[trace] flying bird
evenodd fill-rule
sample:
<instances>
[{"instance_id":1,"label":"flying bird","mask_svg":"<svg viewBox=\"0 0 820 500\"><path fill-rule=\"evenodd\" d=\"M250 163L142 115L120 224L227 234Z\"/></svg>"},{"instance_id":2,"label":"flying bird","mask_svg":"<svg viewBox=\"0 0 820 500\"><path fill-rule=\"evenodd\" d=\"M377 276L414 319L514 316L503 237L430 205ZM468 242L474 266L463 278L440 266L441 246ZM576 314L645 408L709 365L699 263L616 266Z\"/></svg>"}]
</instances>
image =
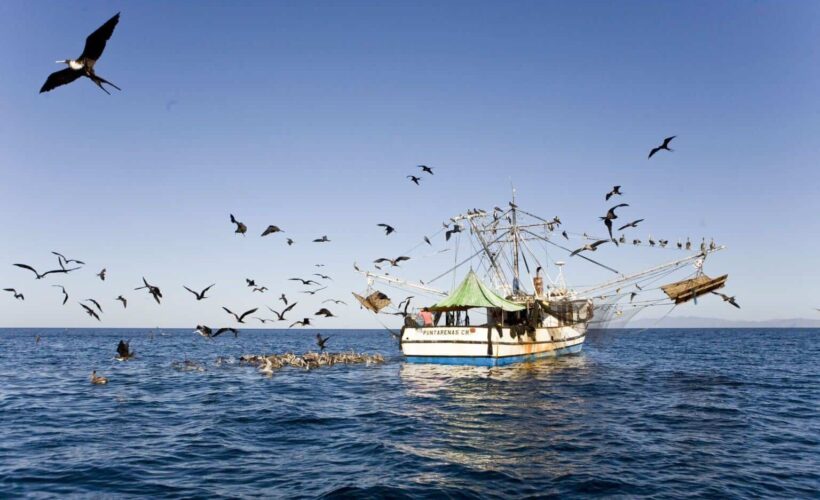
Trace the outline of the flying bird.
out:
<instances>
[{"instance_id":1,"label":"flying bird","mask_svg":"<svg viewBox=\"0 0 820 500\"><path fill-rule=\"evenodd\" d=\"M648 160L656 153L661 150L674 151L668 147L669 143L677 136L672 136L664 139L663 143L659 146L652 149L648 156Z\"/></svg>"},{"instance_id":2,"label":"flying bird","mask_svg":"<svg viewBox=\"0 0 820 500\"><path fill-rule=\"evenodd\" d=\"M85 265L85 262L79 260L66 258L66 257L58 252L52 251L51 253L58 256L58 262L63 270L66 265L73 262L81 265Z\"/></svg>"},{"instance_id":3,"label":"flying bird","mask_svg":"<svg viewBox=\"0 0 820 500\"><path fill-rule=\"evenodd\" d=\"M284 316L284 315L292 309L299 302L294 302L285 308L281 313L267 306L266 307L277 316L279 322L280 321L284 321L286 320Z\"/></svg>"},{"instance_id":4,"label":"flying bird","mask_svg":"<svg viewBox=\"0 0 820 500\"><path fill-rule=\"evenodd\" d=\"M279 298L279 300L283 302L286 305L288 305L288 301L286 296L285 293L282 293Z\"/></svg>"},{"instance_id":5,"label":"flying bird","mask_svg":"<svg viewBox=\"0 0 820 500\"><path fill-rule=\"evenodd\" d=\"M90 302L98 309L101 314L103 311L100 305L96 300L90 298L84 300Z\"/></svg>"},{"instance_id":6,"label":"flying bird","mask_svg":"<svg viewBox=\"0 0 820 500\"><path fill-rule=\"evenodd\" d=\"M294 281L300 281L303 285L308 286L312 284L319 286L322 284L311 279L306 280L301 278L289 278L289 280Z\"/></svg>"},{"instance_id":7,"label":"flying bird","mask_svg":"<svg viewBox=\"0 0 820 500\"><path fill-rule=\"evenodd\" d=\"M599 217L599 219L604 221L606 227L607 227L610 238L614 241L612 233L612 220L616 219L618 218L615 212L616 209L622 207L626 207L630 205L623 203L615 206L609 209L607 213L604 217Z\"/></svg>"},{"instance_id":8,"label":"flying bird","mask_svg":"<svg viewBox=\"0 0 820 500\"><path fill-rule=\"evenodd\" d=\"M587 243L582 247L573 251L570 256L576 255L583 251L596 251L598 246L607 242L611 240L599 240L591 244Z\"/></svg>"},{"instance_id":9,"label":"flying bird","mask_svg":"<svg viewBox=\"0 0 820 500\"><path fill-rule=\"evenodd\" d=\"M714 294L719 296L724 300L722 301L727 302L737 308L740 309L739 305L736 301L734 296L729 296L722 293L716 292L711 292Z\"/></svg>"},{"instance_id":10,"label":"flying bird","mask_svg":"<svg viewBox=\"0 0 820 500\"><path fill-rule=\"evenodd\" d=\"M317 333L316 337L316 341L317 345L321 351L324 351L326 342L331 338L329 336L323 338L320 333Z\"/></svg>"},{"instance_id":11,"label":"flying bird","mask_svg":"<svg viewBox=\"0 0 820 500\"><path fill-rule=\"evenodd\" d=\"M236 228L235 233L241 234L244 236L247 231L247 226L243 223L237 220L236 219L233 214L230 214L230 222L236 224Z\"/></svg>"},{"instance_id":12,"label":"flying bird","mask_svg":"<svg viewBox=\"0 0 820 500\"><path fill-rule=\"evenodd\" d=\"M305 293L307 294L314 295L318 292L323 290L327 288L327 286L326 286L313 290L307 290L301 291L301 293Z\"/></svg>"},{"instance_id":13,"label":"flying bird","mask_svg":"<svg viewBox=\"0 0 820 500\"><path fill-rule=\"evenodd\" d=\"M257 308L254 308L245 312L240 315L238 315L227 308L223 306L223 310L232 315L236 318L237 322L242 323L244 323L244 318L249 315L252 314L257 311Z\"/></svg>"},{"instance_id":14,"label":"flying bird","mask_svg":"<svg viewBox=\"0 0 820 500\"><path fill-rule=\"evenodd\" d=\"M630 227L635 228L637 228L637 225L641 222L645 220L643 219L639 219L624 225L617 229L620 231Z\"/></svg>"},{"instance_id":15,"label":"flying bird","mask_svg":"<svg viewBox=\"0 0 820 500\"><path fill-rule=\"evenodd\" d=\"M567 233L565 230L561 232L562 236L566 239L569 240L569 238Z\"/></svg>"},{"instance_id":16,"label":"flying bird","mask_svg":"<svg viewBox=\"0 0 820 500\"><path fill-rule=\"evenodd\" d=\"M338 305L339 304L347 305L347 303L345 301L337 299L327 299L321 302L323 303L332 302Z\"/></svg>"},{"instance_id":17,"label":"flying bird","mask_svg":"<svg viewBox=\"0 0 820 500\"><path fill-rule=\"evenodd\" d=\"M246 278L246 283L248 287L255 287L256 285L255 280Z\"/></svg>"},{"instance_id":18,"label":"flying bird","mask_svg":"<svg viewBox=\"0 0 820 500\"><path fill-rule=\"evenodd\" d=\"M258 292L263 293L268 290L268 288L264 286L260 286L262 287L254 287L252 290L252 292Z\"/></svg>"},{"instance_id":19,"label":"flying bird","mask_svg":"<svg viewBox=\"0 0 820 500\"><path fill-rule=\"evenodd\" d=\"M136 288L134 290L146 289L153 297L158 304L160 304L160 298L162 298L162 294L159 288L155 286L149 284L143 276L144 286Z\"/></svg>"},{"instance_id":20,"label":"flying bird","mask_svg":"<svg viewBox=\"0 0 820 500\"><path fill-rule=\"evenodd\" d=\"M419 180L420 182L421 178L416 176L410 175L406 176L408 178L414 183L419 186Z\"/></svg>"},{"instance_id":21,"label":"flying bird","mask_svg":"<svg viewBox=\"0 0 820 500\"><path fill-rule=\"evenodd\" d=\"M62 305L65 305L69 298L69 296L65 288L61 285L52 285L53 287L57 287L61 288L61 290L64 296L64 301L63 299Z\"/></svg>"},{"instance_id":22,"label":"flying bird","mask_svg":"<svg viewBox=\"0 0 820 500\"><path fill-rule=\"evenodd\" d=\"M120 340L117 347L117 356L114 358L121 361L124 361L134 357L135 353L134 351L130 349L130 342Z\"/></svg>"},{"instance_id":23,"label":"flying bird","mask_svg":"<svg viewBox=\"0 0 820 500\"><path fill-rule=\"evenodd\" d=\"M387 224L383 223L380 223L376 226L383 227L385 231L385 235L389 235L394 232L395 232L395 228Z\"/></svg>"},{"instance_id":24,"label":"flying bird","mask_svg":"<svg viewBox=\"0 0 820 500\"><path fill-rule=\"evenodd\" d=\"M399 262L410 260L410 257L404 256L400 256L394 259L385 258L381 258L374 260L374 264L379 264L385 262L390 263L392 267L398 267Z\"/></svg>"},{"instance_id":25,"label":"flying bird","mask_svg":"<svg viewBox=\"0 0 820 500\"><path fill-rule=\"evenodd\" d=\"M62 269L52 270L45 272L41 274L37 272L34 268L28 265L24 264L15 263L14 266L29 270L33 272L38 280L50 274L60 273L61 274L66 274L72 271L80 269L79 267L67 269Z\"/></svg>"},{"instance_id":26,"label":"flying bird","mask_svg":"<svg viewBox=\"0 0 820 500\"><path fill-rule=\"evenodd\" d=\"M229 332L233 333L236 338L239 332L237 329L228 327L226 328L221 328L215 331L214 331L209 327L205 325L196 325L195 332L204 337L211 339L220 335L225 332Z\"/></svg>"},{"instance_id":27,"label":"flying bird","mask_svg":"<svg viewBox=\"0 0 820 500\"><path fill-rule=\"evenodd\" d=\"M106 270L104 267L100 272L96 274L102 281L105 281L106 277Z\"/></svg>"},{"instance_id":28,"label":"flying bird","mask_svg":"<svg viewBox=\"0 0 820 500\"><path fill-rule=\"evenodd\" d=\"M273 225L269 225L261 235L263 237L267 235L279 232L284 232L277 226Z\"/></svg>"},{"instance_id":29,"label":"flying bird","mask_svg":"<svg viewBox=\"0 0 820 500\"><path fill-rule=\"evenodd\" d=\"M127 308L127 299L126 299L121 295L120 295L114 300L120 301L122 304L124 309Z\"/></svg>"},{"instance_id":30,"label":"flying bird","mask_svg":"<svg viewBox=\"0 0 820 500\"><path fill-rule=\"evenodd\" d=\"M459 233L462 231L461 226L460 227L457 223L453 228L446 231L445 234L445 239L447 242L451 238L452 234Z\"/></svg>"},{"instance_id":31,"label":"flying bird","mask_svg":"<svg viewBox=\"0 0 820 500\"><path fill-rule=\"evenodd\" d=\"M290 238L287 238L286 241L289 247L290 246L294 243L294 242L295 241Z\"/></svg>"},{"instance_id":32,"label":"flying bird","mask_svg":"<svg viewBox=\"0 0 820 500\"><path fill-rule=\"evenodd\" d=\"M305 326L310 326L310 318L303 318L303 320L292 323L289 327L290 328L291 328L296 325Z\"/></svg>"},{"instance_id":33,"label":"flying bird","mask_svg":"<svg viewBox=\"0 0 820 500\"><path fill-rule=\"evenodd\" d=\"M190 288L186 287L188 286L183 286L183 289L184 288L195 296L197 301L200 301L208 297L205 296L206 292L216 284L212 284L204 289L200 292L198 293Z\"/></svg>"},{"instance_id":34,"label":"flying bird","mask_svg":"<svg viewBox=\"0 0 820 500\"><path fill-rule=\"evenodd\" d=\"M80 304L87 314L92 317L97 319L98 321L102 321L97 313L97 312L88 306L82 303L80 303Z\"/></svg>"},{"instance_id":35,"label":"flying bird","mask_svg":"<svg viewBox=\"0 0 820 500\"><path fill-rule=\"evenodd\" d=\"M24 296L22 293L18 293L15 288L5 288L4 291L7 291L12 293L15 299L20 300L25 300Z\"/></svg>"},{"instance_id":36,"label":"flying bird","mask_svg":"<svg viewBox=\"0 0 820 500\"><path fill-rule=\"evenodd\" d=\"M325 280L329 280L333 281L333 280L330 276L319 273L315 273L312 275L316 276L320 277L320 278Z\"/></svg>"},{"instance_id":37,"label":"flying bird","mask_svg":"<svg viewBox=\"0 0 820 500\"><path fill-rule=\"evenodd\" d=\"M327 318L332 317L336 317L333 313L326 308L321 308L320 310L313 314L318 316L321 315Z\"/></svg>"},{"instance_id":38,"label":"flying bird","mask_svg":"<svg viewBox=\"0 0 820 500\"><path fill-rule=\"evenodd\" d=\"M110 95L109 91L104 88L104 83L118 90L122 90L112 83L97 75L94 70L94 66L101 56L119 20L120 12L110 19L90 35L86 39L85 47L80 57L75 60L67 59L56 62L66 64L68 68L52 73L40 89L40 93L47 92L55 88L72 82L81 76L85 76L105 92Z\"/></svg>"},{"instance_id":39,"label":"flying bird","mask_svg":"<svg viewBox=\"0 0 820 500\"><path fill-rule=\"evenodd\" d=\"M331 240L328 239L327 235L325 235L320 238L314 239L313 242L320 243L326 242L330 242Z\"/></svg>"},{"instance_id":40,"label":"flying bird","mask_svg":"<svg viewBox=\"0 0 820 500\"><path fill-rule=\"evenodd\" d=\"M431 175L434 175L433 170L433 168L425 165L418 165L417 167L421 169L422 169L422 171L427 173Z\"/></svg>"},{"instance_id":41,"label":"flying bird","mask_svg":"<svg viewBox=\"0 0 820 500\"><path fill-rule=\"evenodd\" d=\"M624 194L620 191L621 185L617 185L613 187L611 191L606 194L605 199L605 200L609 200L613 195L620 195Z\"/></svg>"}]
</instances>

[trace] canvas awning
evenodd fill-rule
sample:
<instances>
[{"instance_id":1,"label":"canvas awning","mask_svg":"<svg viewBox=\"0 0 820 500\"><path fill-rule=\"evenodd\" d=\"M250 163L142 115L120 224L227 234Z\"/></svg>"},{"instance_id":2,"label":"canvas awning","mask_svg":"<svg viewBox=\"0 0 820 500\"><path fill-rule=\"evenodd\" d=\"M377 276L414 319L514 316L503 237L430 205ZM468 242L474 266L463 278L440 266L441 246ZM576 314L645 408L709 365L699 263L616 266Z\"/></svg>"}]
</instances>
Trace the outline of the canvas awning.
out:
<instances>
[{"instance_id":1,"label":"canvas awning","mask_svg":"<svg viewBox=\"0 0 820 500\"><path fill-rule=\"evenodd\" d=\"M442 311L455 311L464 310L477 307L494 308L498 308L510 312L519 311L525 309L525 306L511 302L503 298L496 294L482 283L478 278L475 273L471 270L460 285L447 297L428 309L431 311L437 312Z\"/></svg>"}]
</instances>

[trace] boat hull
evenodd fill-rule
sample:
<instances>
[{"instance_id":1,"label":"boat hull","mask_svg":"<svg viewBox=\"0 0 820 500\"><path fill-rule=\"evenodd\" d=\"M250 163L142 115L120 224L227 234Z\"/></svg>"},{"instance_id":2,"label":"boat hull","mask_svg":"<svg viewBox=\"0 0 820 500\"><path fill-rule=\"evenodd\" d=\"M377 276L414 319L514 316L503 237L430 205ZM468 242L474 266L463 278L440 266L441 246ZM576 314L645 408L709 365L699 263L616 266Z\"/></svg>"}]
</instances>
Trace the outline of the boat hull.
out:
<instances>
[{"instance_id":1,"label":"boat hull","mask_svg":"<svg viewBox=\"0 0 820 500\"><path fill-rule=\"evenodd\" d=\"M406 361L410 363L426 363L460 365L499 366L535 360L541 358L572 354L581 352L586 333L586 324L578 324L570 326L544 327L528 332L507 327L502 328L479 326L405 328L402 333L401 346Z\"/></svg>"}]
</instances>

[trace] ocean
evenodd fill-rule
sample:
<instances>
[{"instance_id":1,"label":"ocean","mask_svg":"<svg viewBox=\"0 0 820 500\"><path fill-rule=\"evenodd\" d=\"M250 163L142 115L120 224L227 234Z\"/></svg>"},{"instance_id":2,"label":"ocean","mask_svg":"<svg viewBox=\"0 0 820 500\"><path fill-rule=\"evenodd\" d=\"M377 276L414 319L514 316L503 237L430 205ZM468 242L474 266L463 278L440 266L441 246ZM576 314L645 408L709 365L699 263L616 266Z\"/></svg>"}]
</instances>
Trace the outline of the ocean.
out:
<instances>
[{"instance_id":1,"label":"ocean","mask_svg":"<svg viewBox=\"0 0 820 500\"><path fill-rule=\"evenodd\" d=\"M239 355L313 350L316 330L250 330L209 341L187 330L0 329L0 497L107 497L470 498L568 496L818 498L820 474L820 330L761 329L617 330L590 332L582 354L501 368L482 368L405 364L388 331L326 331L329 351L355 350L385 355L382 365L339 365L307 371L290 367L267 377L238 361ZM119 339L129 339L137 357L127 363L113 360ZM88 383L92 368L111 380L102 387ZM203 371L182 370L174 363L188 359L202 364Z\"/></svg>"}]
</instances>

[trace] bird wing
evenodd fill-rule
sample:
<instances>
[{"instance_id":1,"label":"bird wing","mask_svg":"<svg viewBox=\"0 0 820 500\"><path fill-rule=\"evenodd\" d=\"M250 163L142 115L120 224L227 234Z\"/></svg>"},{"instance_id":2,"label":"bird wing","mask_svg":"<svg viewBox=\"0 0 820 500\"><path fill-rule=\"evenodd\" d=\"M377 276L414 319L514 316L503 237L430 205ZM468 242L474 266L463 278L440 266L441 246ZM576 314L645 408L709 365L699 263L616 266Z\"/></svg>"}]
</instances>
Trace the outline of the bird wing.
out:
<instances>
[{"instance_id":1,"label":"bird wing","mask_svg":"<svg viewBox=\"0 0 820 500\"><path fill-rule=\"evenodd\" d=\"M40 93L48 92L55 88L72 82L84 74L81 71L72 69L68 67L67 68L51 73L41 88Z\"/></svg>"},{"instance_id":2,"label":"bird wing","mask_svg":"<svg viewBox=\"0 0 820 500\"><path fill-rule=\"evenodd\" d=\"M120 13L118 13L87 37L85 46L83 52L80 57L80 59L86 58L95 61L100 58L105 48L107 42L110 38L119 20Z\"/></svg>"},{"instance_id":3,"label":"bird wing","mask_svg":"<svg viewBox=\"0 0 820 500\"><path fill-rule=\"evenodd\" d=\"M663 149L660 147L656 147L651 150L648 156L648 159L651 159L652 156L660 150Z\"/></svg>"},{"instance_id":4,"label":"bird wing","mask_svg":"<svg viewBox=\"0 0 820 500\"><path fill-rule=\"evenodd\" d=\"M404 256L398 256L393 262L399 263L398 262L410 260L410 257Z\"/></svg>"},{"instance_id":5,"label":"bird wing","mask_svg":"<svg viewBox=\"0 0 820 500\"><path fill-rule=\"evenodd\" d=\"M238 319L241 322L247 316L257 311L257 308L254 308L243 313Z\"/></svg>"},{"instance_id":6,"label":"bird wing","mask_svg":"<svg viewBox=\"0 0 820 500\"><path fill-rule=\"evenodd\" d=\"M198 297L199 297L199 294L193 290L187 287L188 286L183 286L186 290Z\"/></svg>"},{"instance_id":7,"label":"bird wing","mask_svg":"<svg viewBox=\"0 0 820 500\"><path fill-rule=\"evenodd\" d=\"M672 136L664 139L663 145L664 147L668 146L669 142L675 138L677 136Z\"/></svg>"},{"instance_id":8,"label":"bird wing","mask_svg":"<svg viewBox=\"0 0 820 500\"><path fill-rule=\"evenodd\" d=\"M230 310L227 308L223 306L223 310L224 310L228 313L234 316L238 319L238 316Z\"/></svg>"},{"instance_id":9,"label":"bird wing","mask_svg":"<svg viewBox=\"0 0 820 500\"><path fill-rule=\"evenodd\" d=\"M35 275L40 276L40 275L34 268L30 266L25 264L21 264L15 263L14 266L29 270L35 273Z\"/></svg>"},{"instance_id":10,"label":"bird wing","mask_svg":"<svg viewBox=\"0 0 820 500\"><path fill-rule=\"evenodd\" d=\"M577 249L570 253L570 257L574 256L585 250L585 247L580 247L582 248Z\"/></svg>"},{"instance_id":11,"label":"bird wing","mask_svg":"<svg viewBox=\"0 0 820 500\"><path fill-rule=\"evenodd\" d=\"M599 240L589 245L593 248L596 248L602 244L606 243L610 240Z\"/></svg>"},{"instance_id":12,"label":"bird wing","mask_svg":"<svg viewBox=\"0 0 820 500\"><path fill-rule=\"evenodd\" d=\"M215 337L223 333L228 332L232 332L236 336L238 332L238 330L233 328L220 328L210 336Z\"/></svg>"},{"instance_id":13,"label":"bird wing","mask_svg":"<svg viewBox=\"0 0 820 500\"><path fill-rule=\"evenodd\" d=\"M283 315L294 308L293 307L299 302L294 302L289 305L282 311L282 315Z\"/></svg>"},{"instance_id":14,"label":"bird wing","mask_svg":"<svg viewBox=\"0 0 820 500\"><path fill-rule=\"evenodd\" d=\"M204 296L204 294L214 286L216 285L214 284L211 285L202 290L201 295Z\"/></svg>"}]
</instances>

